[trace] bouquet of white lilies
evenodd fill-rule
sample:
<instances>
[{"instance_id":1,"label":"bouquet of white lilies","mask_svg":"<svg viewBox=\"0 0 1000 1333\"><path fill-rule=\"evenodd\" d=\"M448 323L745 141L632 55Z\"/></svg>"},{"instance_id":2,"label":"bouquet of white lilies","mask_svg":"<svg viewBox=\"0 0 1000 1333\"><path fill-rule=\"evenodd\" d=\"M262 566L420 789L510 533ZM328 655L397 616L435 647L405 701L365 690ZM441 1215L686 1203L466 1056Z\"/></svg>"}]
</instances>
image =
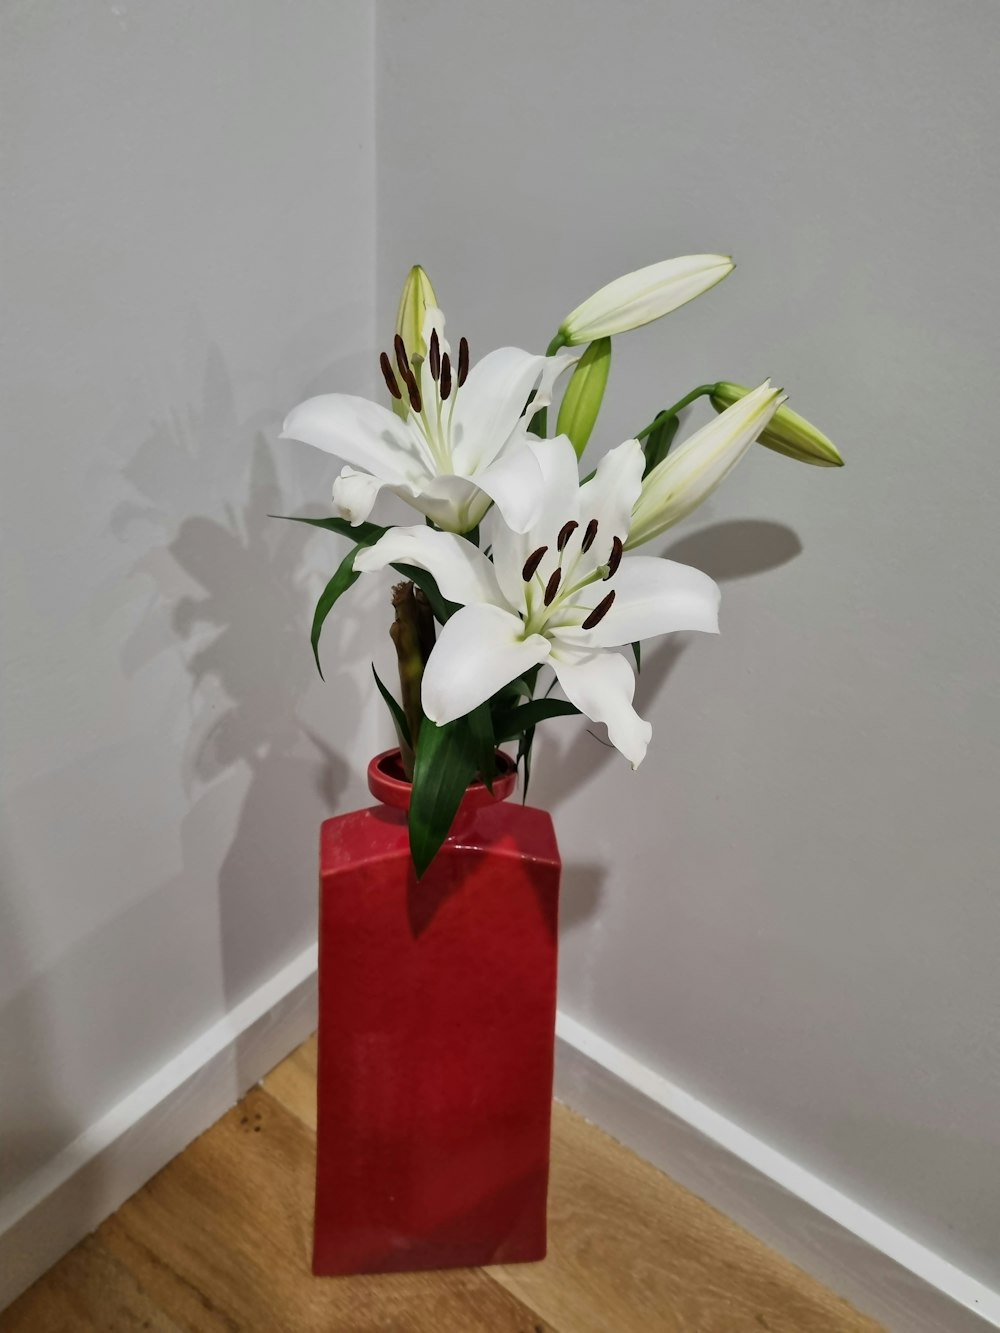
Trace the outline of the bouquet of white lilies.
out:
<instances>
[{"instance_id":1,"label":"bouquet of white lilies","mask_svg":"<svg viewBox=\"0 0 1000 1333\"><path fill-rule=\"evenodd\" d=\"M659 318L714 286L734 268L726 256L700 255L665 261L615 280L582 303L562 323L544 356L505 346L472 363L464 336L453 350L429 279L417 266L404 283L392 356L383 352L379 362L392 407L338 392L311 398L291 411L282 436L312 444L346 463L333 485L334 517L302 520L349 537L354 542L319 599L312 627L313 653L329 610L360 576L392 567L404 580L392 589L402 703L374 676L396 724L405 776L413 782L409 818L410 847L419 876L446 837L466 788L478 776L489 787L496 773L498 744L516 740L526 788L535 726L552 717L579 712L606 726L609 741L637 768L645 755L652 729L632 708L636 677L622 649L632 648L638 669L641 640L677 631L718 632L719 588L697 569L636 551L692 511L722 481L754 441L806 463L841 466L839 451L817 429L785 406L785 394L766 381L753 390L727 381L700 385L601 458L595 470L581 482L578 462L594 428L607 383L613 336ZM383 488L402 499L424 517L412 526L381 527L369 518ZM681 410L704 396L719 414L680 445L675 443ZM558 380L570 371L552 438L547 437L547 411ZM547 668L554 674L539 698L540 675ZM550 697L556 683L564 698Z\"/></svg>"}]
</instances>

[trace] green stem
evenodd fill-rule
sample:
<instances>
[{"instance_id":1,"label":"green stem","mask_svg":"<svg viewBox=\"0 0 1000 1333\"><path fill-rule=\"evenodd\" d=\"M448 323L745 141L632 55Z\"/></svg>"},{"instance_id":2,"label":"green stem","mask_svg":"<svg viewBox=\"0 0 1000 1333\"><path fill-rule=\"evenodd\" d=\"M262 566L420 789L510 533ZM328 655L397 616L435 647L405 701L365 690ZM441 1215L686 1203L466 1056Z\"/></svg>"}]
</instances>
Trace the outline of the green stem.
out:
<instances>
[{"instance_id":1,"label":"green stem","mask_svg":"<svg viewBox=\"0 0 1000 1333\"><path fill-rule=\"evenodd\" d=\"M655 418L634 437L640 441L646 438L665 418L675 416L683 409L701 397L706 396L715 391L716 385L712 383L699 386L688 393L669 408L658 412Z\"/></svg>"},{"instance_id":2,"label":"green stem","mask_svg":"<svg viewBox=\"0 0 1000 1333\"><path fill-rule=\"evenodd\" d=\"M427 644L426 618L428 609L419 602L412 582L396 584L391 595L395 616L390 632L397 654L402 706L410 734L411 747L401 741L401 755L405 776L412 781L414 758L423 716L421 701L421 683L425 662L424 650Z\"/></svg>"}]
</instances>

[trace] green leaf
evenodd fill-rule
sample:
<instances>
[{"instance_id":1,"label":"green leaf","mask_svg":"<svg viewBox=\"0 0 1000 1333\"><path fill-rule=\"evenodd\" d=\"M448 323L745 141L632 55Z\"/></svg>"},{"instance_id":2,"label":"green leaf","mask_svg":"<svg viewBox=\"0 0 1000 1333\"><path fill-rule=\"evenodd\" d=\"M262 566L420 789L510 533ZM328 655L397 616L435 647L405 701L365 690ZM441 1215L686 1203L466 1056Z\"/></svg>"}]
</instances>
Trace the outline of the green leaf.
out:
<instances>
[{"instance_id":1,"label":"green leaf","mask_svg":"<svg viewBox=\"0 0 1000 1333\"><path fill-rule=\"evenodd\" d=\"M319 675L324 679L318 649L321 632L326 618L332 608L339 599L361 576L353 567L355 557L364 544L357 545L344 557L333 576L324 589L316 605L311 632L310 640Z\"/></svg>"},{"instance_id":2,"label":"green leaf","mask_svg":"<svg viewBox=\"0 0 1000 1333\"><path fill-rule=\"evenodd\" d=\"M424 592L435 618L443 625L458 608L457 604L449 602L443 597L433 576L424 569L402 563L398 563L391 566L406 579L411 581Z\"/></svg>"},{"instance_id":3,"label":"green leaf","mask_svg":"<svg viewBox=\"0 0 1000 1333\"><path fill-rule=\"evenodd\" d=\"M469 725L477 761L477 770L488 790L492 793L494 779L496 775L496 742L489 702L484 702L468 714Z\"/></svg>"},{"instance_id":4,"label":"green leaf","mask_svg":"<svg viewBox=\"0 0 1000 1333\"><path fill-rule=\"evenodd\" d=\"M354 525L339 517L313 518L299 516L267 515L269 517L298 522L325 529L350 538L362 546L373 545L388 529L382 526L367 522Z\"/></svg>"},{"instance_id":5,"label":"green leaf","mask_svg":"<svg viewBox=\"0 0 1000 1333\"><path fill-rule=\"evenodd\" d=\"M376 685L391 714L396 730L401 742L412 749L412 743L409 726L403 709L378 676L374 663L372 663L372 670Z\"/></svg>"},{"instance_id":6,"label":"green leaf","mask_svg":"<svg viewBox=\"0 0 1000 1333\"><path fill-rule=\"evenodd\" d=\"M555 699L538 699L517 707L503 711L494 720L494 726L496 742L501 743L534 728L539 723L554 717L577 714L581 711L574 705L567 701Z\"/></svg>"},{"instance_id":7,"label":"green leaf","mask_svg":"<svg viewBox=\"0 0 1000 1333\"><path fill-rule=\"evenodd\" d=\"M463 716L441 727L426 718L421 728L417 748L409 814L409 839L411 854L418 880L425 873L447 836L466 789L475 777L478 767L478 756L468 718Z\"/></svg>"},{"instance_id":8,"label":"green leaf","mask_svg":"<svg viewBox=\"0 0 1000 1333\"><path fill-rule=\"evenodd\" d=\"M635 641L631 644L635 660L637 672L641 672L641 645L640 641Z\"/></svg>"},{"instance_id":9,"label":"green leaf","mask_svg":"<svg viewBox=\"0 0 1000 1333\"><path fill-rule=\"evenodd\" d=\"M667 412L660 415L643 446L646 459L643 476L647 476L667 455L679 428L679 416Z\"/></svg>"},{"instance_id":10,"label":"green leaf","mask_svg":"<svg viewBox=\"0 0 1000 1333\"><path fill-rule=\"evenodd\" d=\"M522 805L526 802L530 780L531 764L531 753L534 739L535 729L533 726L527 728L520 737L518 746L517 763L519 767L523 764L523 770Z\"/></svg>"}]
</instances>

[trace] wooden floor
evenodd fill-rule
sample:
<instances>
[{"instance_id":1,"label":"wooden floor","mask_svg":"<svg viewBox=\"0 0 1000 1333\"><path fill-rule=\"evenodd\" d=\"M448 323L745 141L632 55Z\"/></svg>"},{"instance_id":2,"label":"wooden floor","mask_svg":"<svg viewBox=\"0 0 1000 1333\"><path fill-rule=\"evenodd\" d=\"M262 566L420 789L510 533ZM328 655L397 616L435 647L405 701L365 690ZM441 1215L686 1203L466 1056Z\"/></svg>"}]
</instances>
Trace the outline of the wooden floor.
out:
<instances>
[{"instance_id":1,"label":"wooden floor","mask_svg":"<svg viewBox=\"0 0 1000 1333\"><path fill-rule=\"evenodd\" d=\"M314 1147L315 1041L309 1041L291 1057L0 1316L1 1333L69 1333L74 1330L222 1333L312 1333L705 1333L876 1333L879 1327L701 1201L565 1108L556 1106L550 1201L550 1254L543 1263L409 1275L315 1280L309 1270Z\"/></svg>"}]
</instances>

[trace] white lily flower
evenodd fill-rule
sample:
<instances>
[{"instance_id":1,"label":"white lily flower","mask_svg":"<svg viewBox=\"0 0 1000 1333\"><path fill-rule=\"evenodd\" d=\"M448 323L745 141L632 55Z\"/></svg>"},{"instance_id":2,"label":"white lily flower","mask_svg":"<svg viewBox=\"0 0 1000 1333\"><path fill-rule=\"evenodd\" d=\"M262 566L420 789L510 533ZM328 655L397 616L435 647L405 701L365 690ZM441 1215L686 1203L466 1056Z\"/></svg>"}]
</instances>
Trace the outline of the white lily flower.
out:
<instances>
[{"instance_id":1,"label":"white lily flower","mask_svg":"<svg viewBox=\"0 0 1000 1333\"><path fill-rule=\"evenodd\" d=\"M429 309L423 335L429 354L415 367L411 367L401 338L397 334L395 369L385 352L379 362L392 397L410 403L405 421L376 402L346 394L325 394L308 400L293 409L283 424L282 437L299 440L342 458L347 465L334 484L333 500L339 514L355 525L367 519L383 487L412 505L444 530L461 533L476 527L494 501L510 527L524 531L537 515L541 473L528 441L528 423L533 413L549 403L556 378L575 358L569 355L544 357L508 346L489 353L470 369L467 341L462 337L456 364L444 336L444 317L438 308ZM533 391L535 396L526 412L526 404Z\"/></svg>"},{"instance_id":2,"label":"white lily flower","mask_svg":"<svg viewBox=\"0 0 1000 1333\"><path fill-rule=\"evenodd\" d=\"M679 257L654 264L616 279L589 297L564 320L559 331L565 345L575 345L634 329L660 318L710 289L728 275L735 266L730 256L707 254Z\"/></svg>"},{"instance_id":3,"label":"white lily flower","mask_svg":"<svg viewBox=\"0 0 1000 1333\"><path fill-rule=\"evenodd\" d=\"M720 484L766 427L786 397L781 388L772 388L768 380L741 398L669 454L644 479L632 516L631 530L626 544L630 549L656 537L691 512Z\"/></svg>"},{"instance_id":4,"label":"white lily flower","mask_svg":"<svg viewBox=\"0 0 1000 1333\"><path fill-rule=\"evenodd\" d=\"M462 606L445 624L426 665L421 687L424 711L431 720L442 725L464 715L531 668L546 661L552 667L567 698L590 719L606 724L610 740L636 768L645 755L652 729L632 708L635 679L627 660L613 649L649 637L679 630L718 631L719 588L705 573L659 557L622 557L632 510L640 490L644 460L640 444L633 439L606 454L591 480L579 485L576 454L567 436L530 443L542 473L540 514L527 533L518 534L491 515L492 561L468 540L422 526L390 529L376 544L357 553L353 568L367 573L401 561L430 571L445 598Z\"/></svg>"}]
</instances>

